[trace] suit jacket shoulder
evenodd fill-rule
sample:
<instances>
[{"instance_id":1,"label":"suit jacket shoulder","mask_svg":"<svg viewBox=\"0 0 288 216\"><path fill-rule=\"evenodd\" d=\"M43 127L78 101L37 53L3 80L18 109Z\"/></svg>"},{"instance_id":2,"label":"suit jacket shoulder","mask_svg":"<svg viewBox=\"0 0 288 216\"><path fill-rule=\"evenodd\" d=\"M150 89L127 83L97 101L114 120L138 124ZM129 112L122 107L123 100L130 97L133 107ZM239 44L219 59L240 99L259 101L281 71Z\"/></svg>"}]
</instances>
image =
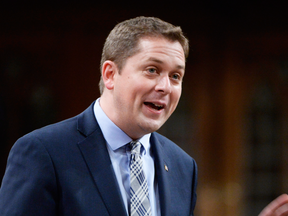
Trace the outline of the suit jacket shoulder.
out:
<instances>
[{"instance_id":1,"label":"suit jacket shoulder","mask_svg":"<svg viewBox=\"0 0 288 216\"><path fill-rule=\"evenodd\" d=\"M124 207L106 146L105 140L93 113L93 104L78 116L36 130L18 139L10 151L7 163L7 166L0 190L0 215L3 216L21 215L25 216L34 215L81 215L126 216L126 212Z\"/></svg>"}]
</instances>

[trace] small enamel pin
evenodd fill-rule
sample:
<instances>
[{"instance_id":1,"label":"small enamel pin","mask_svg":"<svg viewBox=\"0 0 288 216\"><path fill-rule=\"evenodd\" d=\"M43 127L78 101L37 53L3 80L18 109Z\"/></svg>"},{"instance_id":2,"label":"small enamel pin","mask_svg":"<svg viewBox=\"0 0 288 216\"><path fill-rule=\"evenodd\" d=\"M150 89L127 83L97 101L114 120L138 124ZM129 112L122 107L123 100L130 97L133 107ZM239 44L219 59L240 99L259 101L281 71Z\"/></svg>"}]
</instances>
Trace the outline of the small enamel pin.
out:
<instances>
[{"instance_id":1,"label":"small enamel pin","mask_svg":"<svg viewBox=\"0 0 288 216\"><path fill-rule=\"evenodd\" d=\"M168 172L168 167L165 163L164 167L167 172Z\"/></svg>"}]
</instances>

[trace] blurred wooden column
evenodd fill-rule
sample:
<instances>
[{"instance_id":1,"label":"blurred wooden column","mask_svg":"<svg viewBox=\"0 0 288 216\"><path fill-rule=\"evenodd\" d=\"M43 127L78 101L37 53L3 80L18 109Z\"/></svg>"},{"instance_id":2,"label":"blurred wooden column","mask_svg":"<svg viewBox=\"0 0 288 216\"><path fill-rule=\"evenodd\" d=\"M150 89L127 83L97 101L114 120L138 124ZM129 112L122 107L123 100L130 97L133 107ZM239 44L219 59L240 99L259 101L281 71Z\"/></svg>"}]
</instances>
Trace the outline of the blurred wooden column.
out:
<instances>
[{"instance_id":1,"label":"blurred wooden column","mask_svg":"<svg viewBox=\"0 0 288 216\"><path fill-rule=\"evenodd\" d=\"M198 161L199 169L199 175L198 198L196 210L197 215L204 216L232 216L241 215L242 200L241 163L241 148L243 140L241 133L243 114L245 101L244 100L248 83L246 75L242 73L241 66L238 61L239 59L231 49L219 50L221 49L213 49L219 51L219 54L211 53L206 50L206 57L207 61L203 62L196 66L198 71L198 80L200 81L196 87L198 95L195 99L196 111L199 115L199 122L200 126L198 135L200 141L199 146L200 160Z\"/></svg>"}]
</instances>

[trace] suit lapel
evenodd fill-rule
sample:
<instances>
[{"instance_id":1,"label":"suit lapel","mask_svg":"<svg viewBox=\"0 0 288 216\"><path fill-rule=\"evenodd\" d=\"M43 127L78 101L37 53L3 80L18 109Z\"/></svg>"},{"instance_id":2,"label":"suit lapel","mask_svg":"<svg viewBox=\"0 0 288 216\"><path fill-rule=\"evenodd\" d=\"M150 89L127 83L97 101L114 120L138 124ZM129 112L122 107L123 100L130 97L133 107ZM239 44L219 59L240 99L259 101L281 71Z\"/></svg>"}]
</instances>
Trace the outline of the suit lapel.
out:
<instances>
[{"instance_id":1,"label":"suit lapel","mask_svg":"<svg viewBox=\"0 0 288 216\"><path fill-rule=\"evenodd\" d=\"M155 168L156 172L155 174L157 178L159 195L160 201L161 215L169 216L171 211L170 212L171 204L171 196L169 188L170 188L169 181L169 159L166 154L163 148L164 148L163 144L158 140L155 134L156 133L152 133L150 140L153 153L155 161Z\"/></svg>"},{"instance_id":2,"label":"suit lapel","mask_svg":"<svg viewBox=\"0 0 288 216\"><path fill-rule=\"evenodd\" d=\"M96 185L110 215L112 216L127 215L122 199L119 187L117 181L109 155L106 145L106 142L103 136L99 126L94 116L93 111L93 103L89 108L80 115L78 121L78 130L86 137L78 143L80 149Z\"/></svg>"}]
</instances>

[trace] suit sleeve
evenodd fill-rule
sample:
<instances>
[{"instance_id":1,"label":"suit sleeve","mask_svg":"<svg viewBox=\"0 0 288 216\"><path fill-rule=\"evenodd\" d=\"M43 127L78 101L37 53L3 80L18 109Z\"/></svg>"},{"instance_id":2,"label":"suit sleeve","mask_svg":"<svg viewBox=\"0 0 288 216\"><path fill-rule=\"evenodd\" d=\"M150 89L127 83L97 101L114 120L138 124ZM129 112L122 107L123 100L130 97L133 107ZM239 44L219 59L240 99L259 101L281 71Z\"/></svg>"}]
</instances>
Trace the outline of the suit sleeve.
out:
<instances>
[{"instance_id":1,"label":"suit sleeve","mask_svg":"<svg viewBox=\"0 0 288 216\"><path fill-rule=\"evenodd\" d=\"M39 215L43 216L48 215L56 215L56 196L57 192L56 179L52 162L50 157L43 144L36 138L29 135L19 139L12 148L9 154L5 173L0 190L0 216L12 216L17 215L22 216Z\"/></svg>"}]
</instances>

